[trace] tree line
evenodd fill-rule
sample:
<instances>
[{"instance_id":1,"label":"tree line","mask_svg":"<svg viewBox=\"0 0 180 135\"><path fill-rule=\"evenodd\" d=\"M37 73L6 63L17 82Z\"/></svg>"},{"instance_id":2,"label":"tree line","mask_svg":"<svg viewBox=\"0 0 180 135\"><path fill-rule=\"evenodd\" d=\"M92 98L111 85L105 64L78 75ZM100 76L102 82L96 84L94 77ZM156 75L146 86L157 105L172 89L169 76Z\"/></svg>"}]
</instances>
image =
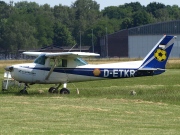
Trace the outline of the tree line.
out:
<instances>
[{"instance_id":1,"label":"tree line","mask_svg":"<svg viewBox=\"0 0 180 135\"><path fill-rule=\"evenodd\" d=\"M11 52L16 53L20 50L29 50L39 48L50 45L63 46L72 46L76 44L80 45L79 44L91 46L93 41L94 46L99 45L99 38L108 34L113 33L120 30L147 24L159 22L172 20L176 20L180 19L180 9L177 4L172 6L161 3L154 2L150 3L146 6L142 5L138 2L125 3L124 5L106 7L102 10L100 10L100 5L96 1L90 0L77 0L69 6L64 6L60 4L53 7L51 7L48 4L40 5L38 3L25 1L14 3L11 0L10 3L5 3L4 1L0 1L0 49L7 53Z\"/></svg>"}]
</instances>

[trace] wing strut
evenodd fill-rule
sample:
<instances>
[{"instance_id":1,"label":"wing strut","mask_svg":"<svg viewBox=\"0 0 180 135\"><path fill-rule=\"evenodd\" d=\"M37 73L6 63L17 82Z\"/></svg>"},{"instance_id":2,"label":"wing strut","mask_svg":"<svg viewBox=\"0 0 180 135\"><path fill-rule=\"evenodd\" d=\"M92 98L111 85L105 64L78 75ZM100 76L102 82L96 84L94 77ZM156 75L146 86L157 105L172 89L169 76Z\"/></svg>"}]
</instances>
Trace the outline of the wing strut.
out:
<instances>
[{"instance_id":1,"label":"wing strut","mask_svg":"<svg viewBox=\"0 0 180 135\"><path fill-rule=\"evenodd\" d=\"M54 64L51 68L48 74L45 79L46 80L48 80L53 71L56 66L56 58L54 61Z\"/></svg>"}]
</instances>

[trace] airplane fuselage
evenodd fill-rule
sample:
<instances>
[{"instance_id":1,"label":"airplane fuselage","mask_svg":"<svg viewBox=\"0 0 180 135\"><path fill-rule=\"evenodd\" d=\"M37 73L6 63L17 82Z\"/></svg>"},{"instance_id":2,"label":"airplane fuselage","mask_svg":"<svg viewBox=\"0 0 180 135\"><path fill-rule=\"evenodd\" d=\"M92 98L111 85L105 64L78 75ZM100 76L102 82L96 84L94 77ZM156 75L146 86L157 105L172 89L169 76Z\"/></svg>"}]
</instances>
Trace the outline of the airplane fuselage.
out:
<instances>
[{"instance_id":1,"label":"airplane fuselage","mask_svg":"<svg viewBox=\"0 0 180 135\"><path fill-rule=\"evenodd\" d=\"M47 77L51 69L51 67L47 67L43 65L35 64L36 63L26 64L14 65L13 67L13 71L11 72L11 76L16 80L20 82L28 83L43 84L53 84L69 82L73 82L88 81L106 79L128 78L132 77L149 76L155 75L163 72L165 71L159 71L158 73L150 70L140 71L138 71L138 66L140 62L127 63L127 61L125 64L133 65L128 68L125 68L120 65L122 64L116 63L117 64L112 63L111 66L109 64L91 65L79 66L75 68L68 68L56 67L48 78ZM135 66L134 65L137 65L137 67Z\"/></svg>"}]
</instances>

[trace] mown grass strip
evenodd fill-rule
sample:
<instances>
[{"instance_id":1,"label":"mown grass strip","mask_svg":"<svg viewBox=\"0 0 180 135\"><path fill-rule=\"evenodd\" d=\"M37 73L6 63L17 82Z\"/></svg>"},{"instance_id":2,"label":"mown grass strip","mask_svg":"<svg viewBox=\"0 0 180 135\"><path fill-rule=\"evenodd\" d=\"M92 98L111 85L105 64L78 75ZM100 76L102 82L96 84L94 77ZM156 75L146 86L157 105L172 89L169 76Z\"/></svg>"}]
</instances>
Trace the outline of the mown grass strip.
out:
<instances>
[{"instance_id":1,"label":"mown grass strip","mask_svg":"<svg viewBox=\"0 0 180 135\"><path fill-rule=\"evenodd\" d=\"M11 96L6 97L1 97L0 102L1 102L0 113L1 124L0 131L1 134L140 134L138 135L147 134L178 134L180 130L180 121L179 114L180 108L174 105L170 105L162 103L157 103L138 100L115 99L97 98L80 98L58 97L45 97Z\"/></svg>"}]
</instances>

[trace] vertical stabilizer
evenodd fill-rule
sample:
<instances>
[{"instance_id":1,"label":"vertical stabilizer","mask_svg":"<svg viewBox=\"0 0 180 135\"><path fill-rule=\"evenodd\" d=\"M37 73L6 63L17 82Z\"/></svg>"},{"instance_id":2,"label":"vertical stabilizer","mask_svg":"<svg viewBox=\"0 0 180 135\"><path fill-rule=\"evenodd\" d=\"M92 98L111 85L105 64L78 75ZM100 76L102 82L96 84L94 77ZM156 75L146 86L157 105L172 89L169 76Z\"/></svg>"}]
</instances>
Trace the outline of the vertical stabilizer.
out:
<instances>
[{"instance_id":1,"label":"vertical stabilizer","mask_svg":"<svg viewBox=\"0 0 180 135\"><path fill-rule=\"evenodd\" d=\"M173 46L175 41L176 36L170 36L164 35L154 47L148 54L144 59L142 64L139 69L148 69L152 68L157 69L165 69L165 66L168 59Z\"/></svg>"}]
</instances>

